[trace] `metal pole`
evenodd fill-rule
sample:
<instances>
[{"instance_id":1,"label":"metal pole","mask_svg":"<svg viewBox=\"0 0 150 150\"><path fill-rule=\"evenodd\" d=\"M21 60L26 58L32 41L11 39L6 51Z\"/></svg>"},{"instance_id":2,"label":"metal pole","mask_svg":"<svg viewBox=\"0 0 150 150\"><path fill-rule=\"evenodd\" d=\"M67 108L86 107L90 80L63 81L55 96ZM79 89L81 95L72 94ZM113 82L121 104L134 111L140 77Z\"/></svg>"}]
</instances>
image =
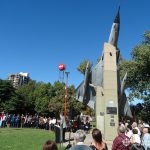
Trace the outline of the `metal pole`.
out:
<instances>
[{"instance_id":1,"label":"metal pole","mask_svg":"<svg viewBox=\"0 0 150 150\"><path fill-rule=\"evenodd\" d=\"M64 116L66 120L67 111L67 107L68 93L68 78L69 72L65 72L66 76L66 80L65 91L65 96L64 109Z\"/></svg>"}]
</instances>

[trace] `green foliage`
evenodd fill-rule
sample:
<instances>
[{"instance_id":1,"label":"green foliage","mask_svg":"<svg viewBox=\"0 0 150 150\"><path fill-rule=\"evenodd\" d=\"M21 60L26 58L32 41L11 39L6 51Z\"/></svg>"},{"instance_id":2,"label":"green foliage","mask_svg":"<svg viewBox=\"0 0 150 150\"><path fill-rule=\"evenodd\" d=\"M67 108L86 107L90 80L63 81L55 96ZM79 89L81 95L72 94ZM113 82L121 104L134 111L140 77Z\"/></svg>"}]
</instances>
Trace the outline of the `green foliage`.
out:
<instances>
[{"instance_id":1,"label":"green foliage","mask_svg":"<svg viewBox=\"0 0 150 150\"><path fill-rule=\"evenodd\" d=\"M0 78L0 102L4 102L10 99L12 95L13 95L15 90L12 85L11 82L10 82L6 80L1 80Z\"/></svg>"},{"instance_id":2,"label":"green foliage","mask_svg":"<svg viewBox=\"0 0 150 150\"><path fill-rule=\"evenodd\" d=\"M78 71L84 75L85 74L86 66L89 61L90 60L85 60L81 62L77 68ZM91 62L90 64L92 65Z\"/></svg>"},{"instance_id":3,"label":"green foliage","mask_svg":"<svg viewBox=\"0 0 150 150\"><path fill-rule=\"evenodd\" d=\"M62 82L56 81L52 86L50 83L38 82L30 80L31 81L27 84L14 89L10 82L2 80L0 80L0 105L1 111L4 110L5 112L12 113L30 113L47 114L50 112L52 112L57 115L60 112L64 111L64 106L66 90L65 89L65 83L60 83ZM73 110L73 114L75 115L80 114L83 108L85 112L86 111L85 109L81 103L75 100L74 101L75 87L72 85L68 87L67 108L67 112L69 116L70 111Z\"/></svg>"},{"instance_id":4,"label":"green foliage","mask_svg":"<svg viewBox=\"0 0 150 150\"><path fill-rule=\"evenodd\" d=\"M34 106L35 108L34 103L35 101L33 93L36 87L36 82L34 81L30 81L29 83L19 87L19 88L16 89L17 98L16 99L15 108L20 112L30 112L28 113L34 112Z\"/></svg>"},{"instance_id":5,"label":"green foliage","mask_svg":"<svg viewBox=\"0 0 150 150\"><path fill-rule=\"evenodd\" d=\"M144 101L144 106L143 110L139 113L144 119L150 116L150 112L146 110L148 110L150 106L150 31L148 31L144 33L144 41L143 41L139 44L133 48L132 53L131 51L132 60L127 61L127 60L122 61L121 65L120 66L121 74L124 75L126 71L128 73L128 77L126 83L126 88L128 89L130 101L136 99L134 98L141 99ZM147 113L144 112L146 111Z\"/></svg>"},{"instance_id":6,"label":"green foliage","mask_svg":"<svg viewBox=\"0 0 150 150\"><path fill-rule=\"evenodd\" d=\"M52 89L51 85L50 83L46 84L41 82L42 83L38 83L35 90L34 90L35 106L35 110L36 112L41 113L48 112L48 106L52 93L51 95Z\"/></svg>"},{"instance_id":7,"label":"green foliage","mask_svg":"<svg viewBox=\"0 0 150 150\"><path fill-rule=\"evenodd\" d=\"M65 84L58 81L56 81L53 86L53 96L50 100L50 101L48 105L48 110L51 112L58 112L56 111L60 112L64 110L64 106L65 94Z\"/></svg>"},{"instance_id":8,"label":"green foliage","mask_svg":"<svg viewBox=\"0 0 150 150\"><path fill-rule=\"evenodd\" d=\"M1 110L6 106L6 102L7 104L12 98L15 94L15 90L12 85L11 82L10 82L6 80L1 80L0 78L0 110Z\"/></svg>"},{"instance_id":9,"label":"green foliage","mask_svg":"<svg viewBox=\"0 0 150 150\"><path fill-rule=\"evenodd\" d=\"M150 95L146 95L148 96L144 98L144 103L142 105L143 107L144 108L140 109L139 116L140 118L148 123L150 123Z\"/></svg>"},{"instance_id":10,"label":"green foliage","mask_svg":"<svg viewBox=\"0 0 150 150\"><path fill-rule=\"evenodd\" d=\"M121 65L121 73L123 74L126 72L128 72L127 85L126 83L127 88L129 88L132 94L134 93L137 98L144 99L145 96L145 99L150 91L150 56L150 42L148 39L150 38L150 34L146 34L146 32L144 35L145 39L142 43L137 45L132 51L131 56L132 56L132 60L130 61L123 61Z\"/></svg>"},{"instance_id":11,"label":"green foliage","mask_svg":"<svg viewBox=\"0 0 150 150\"><path fill-rule=\"evenodd\" d=\"M150 31L145 31L144 35L144 39L146 39L142 42L145 44L150 44Z\"/></svg>"}]
</instances>

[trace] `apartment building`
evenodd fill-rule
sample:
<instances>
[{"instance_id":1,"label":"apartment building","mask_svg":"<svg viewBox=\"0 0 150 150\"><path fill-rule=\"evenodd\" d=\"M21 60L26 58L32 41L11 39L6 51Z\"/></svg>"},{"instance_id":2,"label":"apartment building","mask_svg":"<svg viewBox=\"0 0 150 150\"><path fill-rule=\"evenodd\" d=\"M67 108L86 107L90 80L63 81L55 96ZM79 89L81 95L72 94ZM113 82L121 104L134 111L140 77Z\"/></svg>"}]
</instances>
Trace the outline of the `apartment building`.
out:
<instances>
[{"instance_id":1,"label":"apartment building","mask_svg":"<svg viewBox=\"0 0 150 150\"><path fill-rule=\"evenodd\" d=\"M23 85L28 83L29 79L29 73L19 72L21 73L11 74L8 76L8 80L12 81L13 86L16 88Z\"/></svg>"}]
</instances>

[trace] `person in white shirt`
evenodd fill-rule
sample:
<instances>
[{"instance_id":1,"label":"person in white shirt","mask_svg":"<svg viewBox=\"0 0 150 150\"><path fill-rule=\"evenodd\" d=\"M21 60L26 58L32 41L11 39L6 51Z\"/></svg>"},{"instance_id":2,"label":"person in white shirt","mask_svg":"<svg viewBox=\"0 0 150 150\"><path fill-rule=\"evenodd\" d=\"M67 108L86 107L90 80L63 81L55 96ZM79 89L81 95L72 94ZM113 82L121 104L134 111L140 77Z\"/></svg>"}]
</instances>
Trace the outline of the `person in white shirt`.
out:
<instances>
[{"instance_id":1,"label":"person in white shirt","mask_svg":"<svg viewBox=\"0 0 150 150\"><path fill-rule=\"evenodd\" d=\"M66 121L64 116L63 113L60 113L60 126L62 129L62 139L65 143L65 139L66 125Z\"/></svg>"},{"instance_id":2,"label":"person in white shirt","mask_svg":"<svg viewBox=\"0 0 150 150\"><path fill-rule=\"evenodd\" d=\"M54 130L54 127L56 123L56 119L54 117L52 120L51 118L49 122L50 126L50 129L53 130Z\"/></svg>"},{"instance_id":3,"label":"person in white shirt","mask_svg":"<svg viewBox=\"0 0 150 150\"><path fill-rule=\"evenodd\" d=\"M136 129L134 129L132 130L133 134L130 139L130 140L132 144L136 143L141 144L141 140L139 134L138 135L138 130Z\"/></svg>"},{"instance_id":4,"label":"person in white shirt","mask_svg":"<svg viewBox=\"0 0 150 150\"><path fill-rule=\"evenodd\" d=\"M57 119L53 118L51 123L55 125L56 124L56 120Z\"/></svg>"},{"instance_id":5,"label":"person in white shirt","mask_svg":"<svg viewBox=\"0 0 150 150\"><path fill-rule=\"evenodd\" d=\"M135 122L133 122L132 127L132 129L137 129L138 131L138 135L141 136L141 133L138 127L137 128L137 123Z\"/></svg>"},{"instance_id":6,"label":"person in white shirt","mask_svg":"<svg viewBox=\"0 0 150 150\"><path fill-rule=\"evenodd\" d=\"M4 112L2 112L1 117L1 127L5 127L6 123L6 116Z\"/></svg>"},{"instance_id":7,"label":"person in white shirt","mask_svg":"<svg viewBox=\"0 0 150 150\"><path fill-rule=\"evenodd\" d=\"M127 125L126 129L127 128L125 133L126 137L127 135L130 139L133 134L131 125Z\"/></svg>"}]
</instances>

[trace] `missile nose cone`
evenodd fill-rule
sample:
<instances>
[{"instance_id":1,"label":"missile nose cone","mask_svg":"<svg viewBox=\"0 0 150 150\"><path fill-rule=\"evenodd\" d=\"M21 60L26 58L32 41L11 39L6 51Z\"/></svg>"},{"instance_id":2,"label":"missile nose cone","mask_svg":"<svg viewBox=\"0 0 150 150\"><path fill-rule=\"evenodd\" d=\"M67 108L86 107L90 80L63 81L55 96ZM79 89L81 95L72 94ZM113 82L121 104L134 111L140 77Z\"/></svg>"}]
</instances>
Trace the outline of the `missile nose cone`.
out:
<instances>
[{"instance_id":1,"label":"missile nose cone","mask_svg":"<svg viewBox=\"0 0 150 150\"><path fill-rule=\"evenodd\" d=\"M117 14L115 18L114 23L120 23L120 6L119 6Z\"/></svg>"},{"instance_id":2,"label":"missile nose cone","mask_svg":"<svg viewBox=\"0 0 150 150\"><path fill-rule=\"evenodd\" d=\"M118 11L113 24L111 30L110 36L109 37L109 41L108 41L110 44L115 46L116 48L117 46L117 44L119 35L120 21L120 6L118 10Z\"/></svg>"}]
</instances>

